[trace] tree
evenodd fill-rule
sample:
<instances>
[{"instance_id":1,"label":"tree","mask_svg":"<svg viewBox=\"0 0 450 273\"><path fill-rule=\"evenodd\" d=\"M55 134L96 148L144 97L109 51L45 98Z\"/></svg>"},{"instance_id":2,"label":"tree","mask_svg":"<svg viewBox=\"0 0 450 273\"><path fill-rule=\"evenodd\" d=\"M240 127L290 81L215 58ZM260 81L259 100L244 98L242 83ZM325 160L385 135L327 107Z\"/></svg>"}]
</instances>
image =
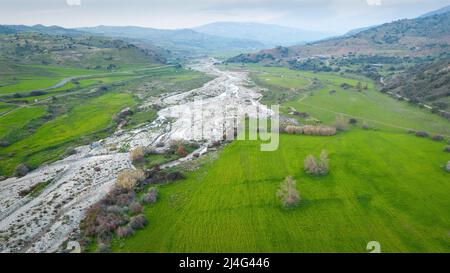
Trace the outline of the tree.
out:
<instances>
[{"instance_id":1,"label":"tree","mask_svg":"<svg viewBox=\"0 0 450 273\"><path fill-rule=\"evenodd\" d=\"M313 155L309 155L305 158L304 162L304 166L306 173L311 174L309 175L314 175L318 173L319 171L319 167L314 156Z\"/></svg>"},{"instance_id":2,"label":"tree","mask_svg":"<svg viewBox=\"0 0 450 273\"><path fill-rule=\"evenodd\" d=\"M281 184L279 189L277 192L277 197L280 198L281 202L284 207L292 207L298 205L301 199L299 193L296 188L296 180L290 176L285 178L285 179Z\"/></svg>"},{"instance_id":3,"label":"tree","mask_svg":"<svg viewBox=\"0 0 450 273\"><path fill-rule=\"evenodd\" d=\"M328 153L326 150L322 150L321 155L320 153L319 171L321 175L323 175L328 174L329 170L329 164Z\"/></svg>"},{"instance_id":4,"label":"tree","mask_svg":"<svg viewBox=\"0 0 450 273\"><path fill-rule=\"evenodd\" d=\"M339 115L337 115L336 118L334 125L336 129L336 130L340 131L344 131L348 130L348 124L345 119L345 117L341 114Z\"/></svg>"}]
</instances>

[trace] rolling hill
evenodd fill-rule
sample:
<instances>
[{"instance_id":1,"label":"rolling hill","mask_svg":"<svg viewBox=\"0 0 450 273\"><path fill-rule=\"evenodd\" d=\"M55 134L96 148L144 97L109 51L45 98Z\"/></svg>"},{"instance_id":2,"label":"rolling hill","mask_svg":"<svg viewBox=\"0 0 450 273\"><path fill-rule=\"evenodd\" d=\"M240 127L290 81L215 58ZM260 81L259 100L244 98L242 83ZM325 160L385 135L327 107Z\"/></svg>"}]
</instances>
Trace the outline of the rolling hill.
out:
<instances>
[{"instance_id":1,"label":"rolling hill","mask_svg":"<svg viewBox=\"0 0 450 273\"><path fill-rule=\"evenodd\" d=\"M289 47L278 47L273 49L263 50L257 53L249 54L242 54L233 58L229 59L229 62L248 62L252 63L261 62L283 62L292 59L305 58L317 56L322 57L339 57L351 55L378 55L402 57L411 56L421 56L434 55L449 51L450 45L450 12L414 19L406 19L388 23L362 31L350 36L344 36L312 43L306 45Z\"/></svg>"},{"instance_id":2,"label":"rolling hill","mask_svg":"<svg viewBox=\"0 0 450 273\"><path fill-rule=\"evenodd\" d=\"M310 41L314 41L328 37L331 35L319 32L303 30L294 28L275 25L271 24L267 24L244 22L217 22L193 28L193 30L202 33L224 37L242 39L249 39L258 41L268 46L275 46L279 45L286 46L300 44Z\"/></svg>"},{"instance_id":3,"label":"rolling hill","mask_svg":"<svg viewBox=\"0 0 450 273\"><path fill-rule=\"evenodd\" d=\"M99 26L88 28L78 28L79 31L87 32L92 34L133 39L137 39L149 42L154 45L173 51L191 55L194 54L202 54L210 52L241 50L254 50L261 49L265 47L263 43L249 39L242 39L221 37L204 33L200 33L190 29L167 30L129 26L122 27L110 26Z\"/></svg>"},{"instance_id":4,"label":"rolling hill","mask_svg":"<svg viewBox=\"0 0 450 273\"><path fill-rule=\"evenodd\" d=\"M24 64L30 64L51 65L75 67L90 68L108 67L113 68L125 63L138 63L165 62L164 58L154 51L147 49L140 48L130 43L121 40L102 37L81 36L52 35L41 33L31 32L6 35L0 35L0 63L11 63L15 65Z\"/></svg>"},{"instance_id":5,"label":"rolling hill","mask_svg":"<svg viewBox=\"0 0 450 273\"><path fill-rule=\"evenodd\" d=\"M447 117L450 117L450 113L448 111L450 107L450 92L449 88L450 84L450 59L439 61L439 62L412 68L408 71L390 78L386 82L386 86L384 86L383 91L387 92L391 92L410 99L414 102L419 102L428 104L434 107Z\"/></svg>"}]
</instances>

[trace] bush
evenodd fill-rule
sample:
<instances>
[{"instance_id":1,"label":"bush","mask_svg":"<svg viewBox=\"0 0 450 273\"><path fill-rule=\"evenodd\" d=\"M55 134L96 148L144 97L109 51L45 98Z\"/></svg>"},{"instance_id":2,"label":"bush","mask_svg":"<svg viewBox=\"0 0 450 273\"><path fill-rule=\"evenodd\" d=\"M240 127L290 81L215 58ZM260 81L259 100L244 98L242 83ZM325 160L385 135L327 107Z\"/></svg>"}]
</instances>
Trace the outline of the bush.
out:
<instances>
[{"instance_id":1,"label":"bush","mask_svg":"<svg viewBox=\"0 0 450 273\"><path fill-rule=\"evenodd\" d=\"M182 145L184 145L184 141L180 139L173 139L169 141L169 146L170 150L175 151Z\"/></svg>"},{"instance_id":2,"label":"bush","mask_svg":"<svg viewBox=\"0 0 450 273\"><path fill-rule=\"evenodd\" d=\"M188 156L187 155L188 153L187 152L184 146L185 145L180 145L177 149L177 154L182 157Z\"/></svg>"},{"instance_id":3,"label":"bush","mask_svg":"<svg viewBox=\"0 0 450 273\"><path fill-rule=\"evenodd\" d=\"M344 131L348 130L348 123L346 121L344 116L343 115L340 115L336 116L336 121L335 119L334 127L339 131Z\"/></svg>"},{"instance_id":4,"label":"bush","mask_svg":"<svg viewBox=\"0 0 450 273\"><path fill-rule=\"evenodd\" d=\"M136 215L142 212L143 209L141 205L137 202L133 202L130 206L129 208L130 212L132 215Z\"/></svg>"},{"instance_id":5,"label":"bush","mask_svg":"<svg viewBox=\"0 0 450 273\"><path fill-rule=\"evenodd\" d=\"M414 134L418 137L427 137L430 135L426 132L420 131L418 131Z\"/></svg>"},{"instance_id":6,"label":"bush","mask_svg":"<svg viewBox=\"0 0 450 273\"><path fill-rule=\"evenodd\" d=\"M314 156L313 155L309 155L305 158L304 162L304 166L305 170L308 174L314 175L319 173L319 167Z\"/></svg>"},{"instance_id":7,"label":"bush","mask_svg":"<svg viewBox=\"0 0 450 273\"><path fill-rule=\"evenodd\" d=\"M23 163L19 164L15 169L14 174L16 177L22 177L26 175L29 171L29 169L27 165Z\"/></svg>"},{"instance_id":8,"label":"bush","mask_svg":"<svg viewBox=\"0 0 450 273\"><path fill-rule=\"evenodd\" d=\"M444 137L441 135L433 135L432 140L436 141L440 141L444 140Z\"/></svg>"},{"instance_id":9,"label":"bush","mask_svg":"<svg viewBox=\"0 0 450 273\"><path fill-rule=\"evenodd\" d=\"M328 154L326 150L322 150L321 154L320 155L319 168L321 176L322 175L328 174L329 170L329 163Z\"/></svg>"},{"instance_id":10,"label":"bush","mask_svg":"<svg viewBox=\"0 0 450 273\"><path fill-rule=\"evenodd\" d=\"M370 128L368 124L365 122L363 122L362 127L362 129L367 130Z\"/></svg>"},{"instance_id":11,"label":"bush","mask_svg":"<svg viewBox=\"0 0 450 273\"><path fill-rule=\"evenodd\" d=\"M125 225L127 226L122 226L117 229L116 232L116 233L119 238L123 238L128 237L134 234L134 229L129 225Z\"/></svg>"},{"instance_id":12,"label":"bush","mask_svg":"<svg viewBox=\"0 0 450 273\"><path fill-rule=\"evenodd\" d=\"M350 118L349 120L349 124L352 124L353 125L357 123L358 122L357 119L353 118Z\"/></svg>"},{"instance_id":13,"label":"bush","mask_svg":"<svg viewBox=\"0 0 450 273\"><path fill-rule=\"evenodd\" d=\"M445 148L444 146L444 151L446 152L450 152L450 146L446 146Z\"/></svg>"},{"instance_id":14,"label":"bush","mask_svg":"<svg viewBox=\"0 0 450 273\"><path fill-rule=\"evenodd\" d=\"M140 214L140 215L135 216L131 218L129 225L135 230L144 228L147 224L147 220L144 215Z\"/></svg>"},{"instance_id":15,"label":"bush","mask_svg":"<svg viewBox=\"0 0 450 273\"><path fill-rule=\"evenodd\" d=\"M329 163L328 154L326 150L322 150L319 161L318 163L316 159L313 155L308 155L305 159L304 163L304 167L307 174L314 175L325 175L329 173Z\"/></svg>"},{"instance_id":16,"label":"bush","mask_svg":"<svg viewBox=\"0 0 450 273\"><path fill-rule=\"evenodd\" d=\"M144 161L145 153L145 151L143 147L138 147L136 148L130 152L130 158L133 163L140 163Z\"/></svg>"},{"instance_id":17,"label":"bush","mask_svg":"<svg viewBox=\"0 0 450 273\"><path fill-rule=\"evenodd\" d=\"M70 147L65 150L65 154L68 156L73 155L77 153L76 149L72 147Z\"/></svg>"},{"instance_id":18,"label":"bush","mask_svg":"<svg viewBox=\"0 0 450 273\"><path fill-rule=\"evenodd\" d=\"M296 182L291 176L285 178L285 179L281 184L279 189L276 194L278 198L280 198L281 202L284 207L290 207L297 206L300 201L300 196L296 188Z\"/></svg>"},{"instance_id":19,"label":"bush","mask_svg":"<svg viewBox=\"0 0 450 273\"><path fill-rule=\"evenodd\" d=\"M149 189L148 193L143 196L142 201L145 204L152 204L156 202L158 197L158 193L157 188L153 187Z\"/></svg>"},{"instance_id":20,"label":"bush","mask_svg":"<svg viewBox=\"0 0 450 273\"><path fill-rule=\"evenodd\" d=\"M322 126L304 125L306 126L287 126L284 130L286 133L291 134L301 134L308 135L327 136L331 136L336 134L336 129L332 127Z\"/></svg>"},{"instance_id":21,"label":"bush","mask_svg":"<svg viewBox=\"0 0 450 273\"><path fill-rule=\"evenodd\" d=\"M129 191L133 190L137 183L143 181L145 178L145 173L141 170L127 170L123 171L119 174L116 182L116 186L119 188L129 190Z\"/></svg>"}]
</instances>

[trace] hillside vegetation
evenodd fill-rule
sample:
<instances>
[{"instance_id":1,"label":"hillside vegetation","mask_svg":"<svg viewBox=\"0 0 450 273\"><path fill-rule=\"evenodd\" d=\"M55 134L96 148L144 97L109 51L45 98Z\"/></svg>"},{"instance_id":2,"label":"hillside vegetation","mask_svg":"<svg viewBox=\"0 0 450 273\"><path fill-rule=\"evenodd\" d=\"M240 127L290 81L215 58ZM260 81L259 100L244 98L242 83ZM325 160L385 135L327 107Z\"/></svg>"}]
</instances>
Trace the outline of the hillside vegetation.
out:
<instances>
[{"instance_id":1,"label":"hillside vegetation","mask_svg":"<svg viewBox=\"0 0 450 273\"><path fill-rule=\"evenodd\" d=\"M354 35L334 38L313 43L307 45L288 47L279 47L250 54L242 54L228 60L230 62L286 62L290 59L317 56L329 56L340 57L350 55L374 55L376 54L388 56L424 56L437 54L449 51L450 31L450 12L422 18L400 20L385 24L362 31Z\"/></svg>"}]
</instances>

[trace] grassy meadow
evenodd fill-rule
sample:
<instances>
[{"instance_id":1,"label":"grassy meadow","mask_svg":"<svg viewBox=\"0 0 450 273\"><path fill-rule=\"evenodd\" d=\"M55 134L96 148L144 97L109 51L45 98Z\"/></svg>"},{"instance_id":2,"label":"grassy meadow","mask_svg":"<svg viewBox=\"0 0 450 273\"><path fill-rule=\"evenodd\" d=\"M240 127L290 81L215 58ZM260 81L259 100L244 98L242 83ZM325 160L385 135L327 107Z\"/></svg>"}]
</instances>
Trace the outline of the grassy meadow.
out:
<instances>
[{"instance_id":1,"label":"grassy meadow","mask_svg":"<svg viewBox=\"0 0 450 273\"><path fill-rule=\"evenodd\" d=\"M334 137L319 137L282 135L279 149L274 152L261 152L258 141L236 141L225 148L218 160L189 175L187 180L159 187L160 199L156 205L147 207L145 213L149 221L148 227L125 241L117 240L112 250L124 252L365 252L366 243L373 240L380 241L383 252L450 252L449 226L450 222L450 186L447 173L442 168L449 156L442 151L442 144L400 133L365 131L357 128ZM297 208L283 209L275 194L282 180L289 175L295 176L302 200ZM303 160L310 153L317 155L325 148L330 154L331 173L326 177L315 178L306 175L303 170Z\"/></svg>"}]
</instances>

